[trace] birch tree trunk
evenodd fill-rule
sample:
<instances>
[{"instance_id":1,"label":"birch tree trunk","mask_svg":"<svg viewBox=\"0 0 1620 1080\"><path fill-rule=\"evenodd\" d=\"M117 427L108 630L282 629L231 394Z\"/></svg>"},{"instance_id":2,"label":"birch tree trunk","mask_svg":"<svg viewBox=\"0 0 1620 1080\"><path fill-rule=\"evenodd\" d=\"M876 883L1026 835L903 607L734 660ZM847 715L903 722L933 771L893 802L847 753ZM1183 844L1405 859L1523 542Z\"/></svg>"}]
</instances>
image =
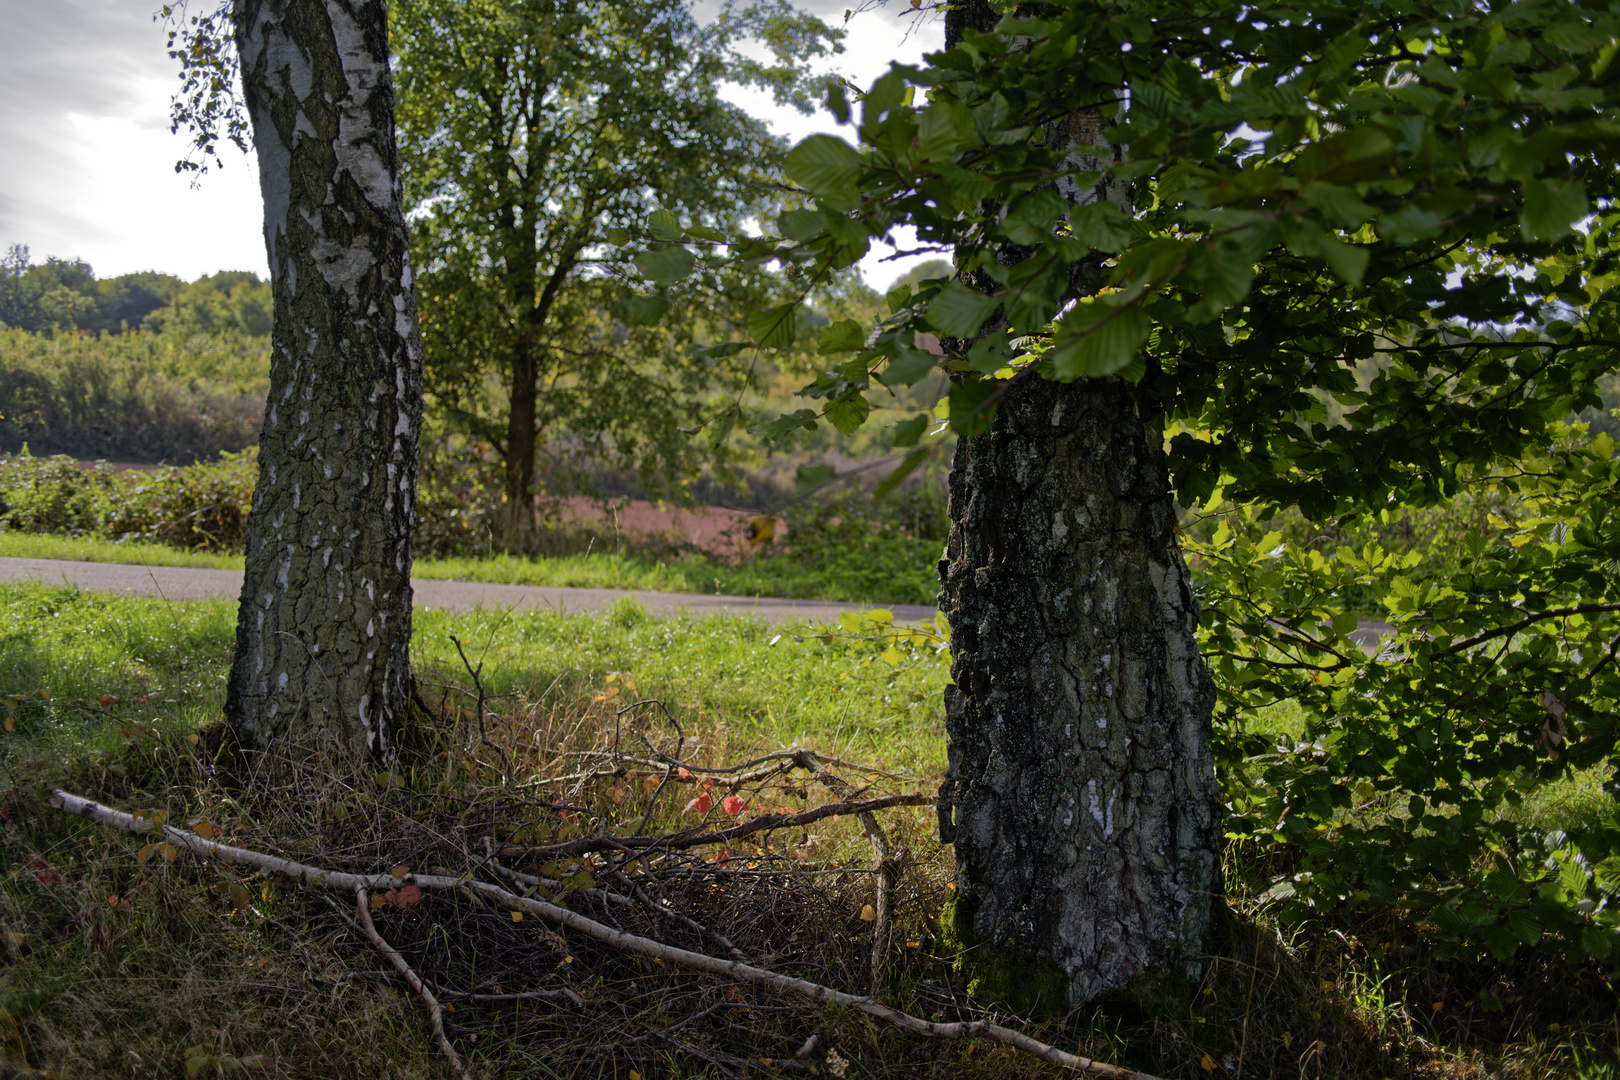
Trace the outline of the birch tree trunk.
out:
<instances>
[{"instance_id":1,"label":"birch tree trunk","mask_svg":"<svg viewBox=\"0 0 1620 1080\"><path fill-rule=\"evenodd\" d=\"M379 0L234 0L233 18L265 205L265 234L275 300L270 389L259 453L259 475L250 516L236 649L227 691L226 717L244 745L294 763L387 761L410 700L411 569L421 397L421 347L397 166L385 4Z\"/></svg>"},{"instance_id":2,"label":"birch tree trunk","mask_svg":"<svg viewBox=\"0 0 1620 1080\"><path fill-rule=\"evenodd\" d=\"M1004 396L989 434L959 439L950 480L951 533L941 566L941 606L952 625L953 683L946 696L949 767L940 797L941 840L954 843L958 886L948 926L980 991L1024 1008L1063 1009L1112 991L1198 972L1218 883L1220 800L1208 743L1214 692L1194 639L1198 612L1178 543L1163 442L1164 420L1150 376L1136 385L1111 376L1064 383L1024 377ZM1083 172L1111 154L1102 117L1092 108L1052 124L1045 135ZM947 17L947 47L968 27L988 31L998 18L983 0L955 6ZM1056 187L1074 205L1110 197L1129 210L1127 191L1076 188L1070 180ZM1101 283L1076 279L1076 296ZM1016 263L1024 253L1004 250L997 257Z\"/></svg>"}]
</instances>

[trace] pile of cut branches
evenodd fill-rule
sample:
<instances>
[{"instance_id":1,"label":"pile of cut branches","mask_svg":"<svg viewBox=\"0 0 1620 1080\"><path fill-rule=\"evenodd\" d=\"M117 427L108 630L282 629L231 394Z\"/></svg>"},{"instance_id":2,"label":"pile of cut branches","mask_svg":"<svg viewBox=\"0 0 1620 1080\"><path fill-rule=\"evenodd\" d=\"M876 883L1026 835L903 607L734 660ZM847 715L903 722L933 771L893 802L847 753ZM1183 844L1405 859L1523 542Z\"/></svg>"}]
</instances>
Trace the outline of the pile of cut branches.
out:
<instances>
[{"instance_id":1,"label":"pile of cut branches","mask_svg":"<svg viewBox=\"0 0 1620 1080\"><path fill-rule=\"evenodd\" d=\"M383 977L400 980L424 1003L440 1050L456 1075L525 1075L564 1052L587 1074L632 1075L682 1059L726 1077L751 1072L842 1076L880 1040L852 1038L851 1020L915 1038L988 1038L1085 1075L1120 1078L1140 1075L1069 1053L1002 1024L951 986L946 964L928 955L941 889L908 869L907 818L882 826L880 813L933 802L900 777L795 746L732 765L706 764L660 701L638 701L614 716L656 706L676 730L658 743L641 733L631 749L619 724L598 746L569 752L572 772L521 784L511 745L487 719L480 687L471 752L494 751L503 784L490 792L410 791L383 775L377 792L352 792L311 820L295 817L267 830L228 810L181 828L160 812L128 813L58 789L51 802L59 809L125 832L151 835L140 860L166 872L201 874L248 919L291 937L303 956L312 941L360 946L386 960L386 971L308 970L311 981ZM812 833L844 817L859 823L870 860ZM673 812L693 824L658 832L649 826Z\"/></svg>"}]
</instances>

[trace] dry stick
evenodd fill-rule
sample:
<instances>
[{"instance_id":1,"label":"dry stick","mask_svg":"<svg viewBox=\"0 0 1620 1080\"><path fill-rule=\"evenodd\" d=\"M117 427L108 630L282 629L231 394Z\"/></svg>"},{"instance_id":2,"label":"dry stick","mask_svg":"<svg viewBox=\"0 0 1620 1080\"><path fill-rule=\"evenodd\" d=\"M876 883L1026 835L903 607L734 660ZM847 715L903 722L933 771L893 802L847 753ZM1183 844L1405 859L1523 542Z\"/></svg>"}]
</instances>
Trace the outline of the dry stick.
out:
<instances>
[{"instance_id":1,"label":"dry stick","mask_svg":"<svg viewBox=\"0 0 1620 1080\"><path fill-rule=\"evenodd\" d=\"M451 890L468 887L508 906L636 954L850 1008L917 1035L940 1038L981 1036L1003 1042L1031 1055L1102 1080L1159 1080L1153 1076L1065 1052L1021 1033L986 1021L932 1022L899 1011L872 999L746 964L696 953L620 931L561 907L517 895L482 881L440 876L412 875L408 879L424 889ZM325 870L283 858L221 844L165 824L160 827L160 836L198 855L226 859L267 872L336 889L391 888L400 884L390 873L367 875ZM50 804L61 810L125 832L149 833L154 823L56 789Z\"/></svg>"},{"instance_id":2,"label":"dry stick","mask_svg":"<svg viewBox=\"0 0 1620 1080\"><path fill-rule=\"evenodd\" d=\"M678 850L711 844L725 843L762 831L808 824L829 817L875 811L895 806L916 806L932 804L936 796L916 793L882 796L864 800L853 800L831 803L793 814L766 814L740 825L726 829L709 831L694 829L666 836L588 837L552 844L531 846L507 844L500 847L497 853L503 856L561 857L608 850L654 848Z\"/></svg>"},{"instance_id":3,"label":"dry stick","mask_svg":"<svg viewBox=\"0 0 1620 1080\"><path fill-rule=\"evenodd\" d=\"M369 910L369 893L364 885L356 888L357 910L363 932L377 949L384 954L429 1007L436 1042L440 1050L449 1060L456 1075L466 1080L469 1075L443 1030L443 1007L401 955L377 932Z\"/></svg>"},{"instance_id":4,"label":"dry stick","mask_svg":"<svg viewBox=\"0 0 1620 1080\"><path fill-rule=\"evenodd\" d=\"M871 992L874 996L879 992L888 951L891 922L890 901L899 876L899 865L893 857L886 836L869 810L861 810L857 816L873 849L876 860L874 918L871 960ZM848 801L852 793L851 786L827 769L813 751L801 751L795 760L799 765L815 775L835 797Z\"/></svg>"}]
</instances>

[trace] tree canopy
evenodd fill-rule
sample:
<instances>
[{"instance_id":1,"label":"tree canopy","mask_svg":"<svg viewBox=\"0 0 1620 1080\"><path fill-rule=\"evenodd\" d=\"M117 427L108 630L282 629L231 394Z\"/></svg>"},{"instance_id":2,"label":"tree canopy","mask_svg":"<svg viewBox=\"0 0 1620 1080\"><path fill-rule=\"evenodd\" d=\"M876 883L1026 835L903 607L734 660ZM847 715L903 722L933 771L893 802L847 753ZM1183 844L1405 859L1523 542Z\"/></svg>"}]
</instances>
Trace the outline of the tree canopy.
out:
<instances>
[{"instance_id":1,"label":"tree canopy","mask_svg":"<svg viewBox=\"0 0 1620 1080\"><path fill-rule=\"evenodd\" d=\"M672 298L634 297L621 282L632 270L624 230L665 205L699 227L735 231L777 197L770 185L784 147L760 122L722 97L726 82L758 86L807 108L805 60L836 47L835 33L779 1L725 9L706 26L674 0L629 6L578 0L490 0L473 4L410 0L390 13L399 63L402 155L422 282L429 389L457 425L493 446L507 463L506 496L513 508L525 507L535 484L535 446L550 444L640 470L651 484L692 474L695 444L677 433L700 424L705 405L743 374L727 356L703 349L760 304L770 283L754 270L711 272ZM643 271L664 282L684 276L692 263L672 248L640 259ZM740 51L749 36L767 42L776 62L760 63Z\"/></svg>"},{"instance_id":2,"label":"tree canopy","mask_svg":"<svg viewBox=\"0 0 1620 1080\"><path fill-rule=\"evenodd\" d=\"M777 433L821 419L850 430L867 420L873 398L942 366L953 380L935 415L968 436L987 430L997 404L1019 380L1115 377L1138 383L1162 407L1177 500L1227 514L1229 524L1205 545L1205 652L1218 662L1230 833L1288 853L1274 898L1311 907L1372 898L1430 907L1445 931L1505 954L1543 937L1604 956L1620 927L1605 900L1620 883L1619 843L1600 828L1533 841L1500 815L1522 791L1570 768L1614 763L1620 521L1614 516L1614 444L1569 425L1620 362L1614 162L1620 134L1620 8L1530 0L1524 3L1070 3L973 31L920 67L895 67L852 104L835 92L828 106L856 137L812 136L786 156L786 172L815 203L708 260L775 261L805 283L852 263L898 223L914 225L923 244L954 255L956 273L889 295L890 316L876 327L836 322L818 338L830 369L801 392L822 404L781 419ZM1264 520L1283 507L1343 522L1453 498L1510 495L1520 509L1468 543L1466 575L1419 584L1377 547L1335 553L1287 543ZM1353 643L1355 585L1373 586L1396 637L1370 659ZM1287 699L1306 707L1300 737L1273 742L1241 734L1254 711ZM895 425L894 441L914 464L928 454L926 413ZM1361 796L1389 809L1376 826L1346 825L1335 816ZM759 346L789 345L792 321L749 327ZM944 339L943 358L918 346L923 332ZM692 232L655 247L708 239Z\"/></svg>"}]
</instances>

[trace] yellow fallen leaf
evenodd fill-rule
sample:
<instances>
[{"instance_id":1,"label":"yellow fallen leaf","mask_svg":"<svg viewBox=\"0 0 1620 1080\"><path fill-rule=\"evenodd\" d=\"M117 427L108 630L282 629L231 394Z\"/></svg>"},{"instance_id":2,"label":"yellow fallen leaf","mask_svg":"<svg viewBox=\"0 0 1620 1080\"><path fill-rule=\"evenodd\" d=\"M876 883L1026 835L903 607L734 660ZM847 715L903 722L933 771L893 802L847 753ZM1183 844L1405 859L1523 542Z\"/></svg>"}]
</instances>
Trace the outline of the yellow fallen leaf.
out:
<instances>
[{"instance_id":1,"label":"yellow fallen leaf","mask_svg":"<svg viewBox=\"0 0 1620 1080\"><path fill-rule=\"evenodd\" d=\"M212 840L214 833L214 827L208 821L200 821L194 824L194 831L202 838L206 840Z\"/></svg>"},{"instance_id":2,"label":"yellow fallen leaf","mask_svg":"<svg viewBox=\"0 0 1620 1080\"><path fill-rule=\"evenodd\" d=\"M404 880L410 873L410 867L401 865L393 867L390 872L391 876L396 880Z\"/></svg>"},{"instance_id":3,"label":"yellow fallen leaf","mask_svg":"<svg viewBox=\"0 0 1620 1080\"><path fill-rule=\"evenodd\" d=\"M187 737L190 744L194 746L198 745L200 741L199 737L197 733L190 733Z\"/></svg>"},{"instance_id":4,"label":"yellow fallen leaf","mask_svg":"<svg viewBox=\"0 0 1620 1080\"><path fill-rule=\"evenodd\" d=\"M1210 1055L1206 1053L1202 1057L1199 1063L1201 1069L1207 1072L1213 1072L1217 1066L1215 1061Z\"/></svg>"},{"instance_id":5,"label":"yellow fallen leaf","mask_svg":"<svg viewBox=\"0 0 1620 1080\"><path fill-rule=\"evenodd\" d=\"M520 923L523 919L523 913L520 911L511 911L511 920L515 923Z\"/></svg>"},{"instance_id":6,"label":"yellow fallen leaf","mask_svg":"<svg viewBox=\"0 0 1620 1080\"><path fill-rule=\"evenodd\" d=\"M872 905L865 905L860 914L860 920L870 922L876 920L876 911Z\"/></svg>"},{"instance_id":7,"label":"yellow fallen leaf","mask_svg":"<svg viewBox=\"0 0 1620 1080\"><path fill-rule=\"evenodd\" d=\"M637 1071L633 1069L629 1071L628 1080L643 1080Z\"/></svg>"}]
</instances>

